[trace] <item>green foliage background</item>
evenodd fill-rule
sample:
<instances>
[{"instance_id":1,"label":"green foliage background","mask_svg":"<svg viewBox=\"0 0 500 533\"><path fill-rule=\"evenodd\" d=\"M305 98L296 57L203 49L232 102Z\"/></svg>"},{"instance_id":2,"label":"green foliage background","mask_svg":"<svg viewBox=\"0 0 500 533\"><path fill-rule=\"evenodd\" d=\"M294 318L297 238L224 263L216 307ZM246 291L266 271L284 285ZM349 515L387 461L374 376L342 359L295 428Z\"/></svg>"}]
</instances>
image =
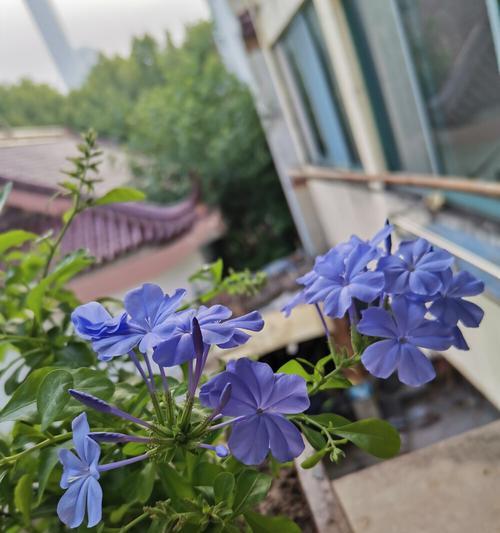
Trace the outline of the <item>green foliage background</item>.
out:
<instances>
[{"instance_id":1,"label":"green foliage background","mask_svg":"<svg viewBox=\"0 0 500 533\"><path fill-rule=\"evenodd\" d=\"M16 86L0 88L0 121L11 126L63 123L78 131L94 127L102 137L123 143L130 151L138 184L153 201L170 202L183 196L191 187L190 172L199 176L204 201L221 208L227 224L226 238L218 244L217 253L236 268L257 268L292 251L296 243L296 234L250 93L237 79L226 71L215 48L210 23L201 23L188 28L184 43L176 48L168 37L163 48L150 36L134 39L129 57L101 57L83 86L65 97L48 87L25 81Z\"/></svg>"}]
</instances>

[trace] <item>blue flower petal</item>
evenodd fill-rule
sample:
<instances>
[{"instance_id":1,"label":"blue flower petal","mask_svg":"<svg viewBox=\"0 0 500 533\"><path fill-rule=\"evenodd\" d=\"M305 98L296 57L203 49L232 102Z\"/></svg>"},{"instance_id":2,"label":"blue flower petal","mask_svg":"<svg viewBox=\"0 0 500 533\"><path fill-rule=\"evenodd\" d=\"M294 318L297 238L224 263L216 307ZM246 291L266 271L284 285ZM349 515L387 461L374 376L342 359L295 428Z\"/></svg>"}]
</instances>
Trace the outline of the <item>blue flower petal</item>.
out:
<instances>
[{"instance_id":1,"label":"blue flower petal","mask_svg":"<svg viewBox=\"0 0 500 533\"><path fill-rule=\"evenodd\" d=\"M293 414L302 412L309 408L310 402L307 392L307 388L305 380L301 377L296 375L276 374L274 384L272 388L272 392L261 406L267 411L285 414Z\"/></svg>"},{"instance_id":2,"label":"blue flower petal","mask_svg":"<svg viewBox=\"0 0 500 533\"><path fill-rule=\"evenodd\" d=\"M139 344L144 334L143 332L129 331L103 337L99 339L93 340L92 344L93 348L98 354L98 358L102 361L108 361L114 357L126 354Z\"/></svg>"},{"instance_id":3,"label":"blue flower petal","mask_svg":"<svg viewBox=\"0 0 500 533\"><path fill-rule=\"evenodd\" d=\"M150 329L154 326L159 308L162 304L164 296L163 291L159 286L149 283L145 283L140 287L130 291L125 295L124 302L124 306L126 310L135 323L146 329Z\"/></svg>"},{"instance_id":4,"label":"blue flower petal","mask_svg":"<svg viewBox=\"0 0 500 533\"><path fill-rule=\"evenodd\" d=\"M409 342L419 347L437 350L446 350L451 346L453 339L450 330L445 327L439 321L425 320L418 327L408 331L406 336Z\"/></svg>"},{"instance_id":5,"label":"blue flower petal","mask_svg":"<svg viewBox=\"0 0 500 533\"><path fill-rule=\"evenodd\" d=\"M411 292L422 295L433 295L437 293L442 286L442 283L440 279L436 274L422 270L416 270L410 273L408 286Z\"/></svg>"},{"instance_id":6,"label":"blue flower petal","mask_svg":"<svg viewBox=\"0 0 500 533\"><path fill-rule=\"evenodd\" d=\"M259 465L265 460L269 450L269 436L266 423L263 416L257 414L233 424L230 437L228 441L228 446L232 454L241 462L246 465Z\"/></svg>"},{"instance_id":7,"label":"blue flower petal","mask_svg":"<svg viewBox=\"0 0 500 533\"><path fill-rule=\"evenodd\" d=\"M269 444L272 455L280 462L288 462L299 456L303 451L305 447L303 439L301 434L294 424L282 416L274 414L265 414L263 417L265 421L269 438Z\"/></svg>"},{"instance_id":8,"label":"blue flower petal","mask_svg":"<svg viewBox=\"0 0 500 533\"><path fill-rule=\"evenodd\" d=\"M57 513L61 521L70 528L75 528L81 525L84 519L89 478L81 478L70 485L59 501L57 507Z\"/></svg>"},{"instance_id":9,"label":"blue flower petal","mask_svg":"<svg viewBox=\"0 0 500 533\"><path fill-rule=\"evenodd\" d=\"M90 428L87 419L86 413L84 412L74 418L72 422L73 440L75 448L80 458L84 463L88 464L86 456L87 449L86 440L87 436L90 432Z\"/></svg>"},{"instance_id":10,"label":"blue flower petal","mask_svg":"<svg viewBox=\"0 0 500 533\"><path fill-rule=\"evenodd\" d=\"M74 479L87 473L88 468L84 463L69 450L65 449L61 449L58 453L58 457L63 466L63 472L60 483L61 488L66 489Z\"/></svg>"},{"instance_id":11,"label":"blue flower petal","mask_svg":"<svg viewBox=\"0 0 500 533\"><path fill-rule=\"evenodd\" d=\"M397 327L392 316L391 316L389 312L382 308L372 307L362 311L362 317L357 326L357 330L364 335L386 338L396 338L398 335Z\"/></svg>"},{"instance_id":12,"label":"blue flower petal","mask_svg":"<svg viewBox=\"0 0 500 533\"><path fill-rule=\"evenodd\" d=\"M362 356L361 360L366 369L374 376L380 378L388 378L395 370L399 362L401 354L400 351L400 346L396 341L388 339L376 342L365 349Z\"/></svg>"},{"instance_id":13,"label":"blue flower petal","mask_svg":"<svg viewBox=\"0 0 500 533\"><path fill-rule=\"evenodd\" d=\"M402 352L398 366L398 376L401 382L405 383L407 385L416 387L431 381L435 376L435 371L432 364L426 356L417 348L408 343L403 345L402 346Z\"/></svg>"},{"instance_id":14,"label":"blue flower petal","mask_svg":"<svg viewBox=\"0 0 500 533\"><path fill-rule=\"evenodd\" d=\"M103 494L102 489L98 481L95 478L91 477L88 479L87 492L87 502L88 524L88 528L94 527L96 525L101 521L102 515L102 502Z\"/></svg>"}]
</instances>

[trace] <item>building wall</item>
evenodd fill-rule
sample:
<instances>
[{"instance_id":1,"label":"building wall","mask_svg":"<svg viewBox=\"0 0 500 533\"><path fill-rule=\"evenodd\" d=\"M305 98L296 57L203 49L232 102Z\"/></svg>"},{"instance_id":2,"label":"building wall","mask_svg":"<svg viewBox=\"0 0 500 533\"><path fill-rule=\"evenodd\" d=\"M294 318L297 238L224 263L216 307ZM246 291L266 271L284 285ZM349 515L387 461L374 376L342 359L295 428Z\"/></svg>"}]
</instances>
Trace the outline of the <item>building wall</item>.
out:
<instances>
[{"instance_id":1,"label":"building wall","mask_svg":"<svg viewBox=\"0 0 500 533\"><path fill-rule=\"evenodd\" d=\"M433 136L432 126L417 85L418 69L409 63L411 51L409 36L401 34L404 28L402 17L408 13L395 11L395 2L384 0L348 0L351 6L360 5L360 20L368 29L365 45L371 53L372 69L378 69L381 101L379 109L374 103L373 88L368 86L370 65L362 60L349 15L342 0L311 0L319 21L326 51L324 70L333 72L348 125L359 156L359 167L354 170L372 173L387 171L395 166L402 170L428 173L440 170L436 144L444 140ZM435 226L455 228L448 234L450 249L476 273L485 274L488 290L486 295L478 298L476 302L485 309L485 318L479 329L467 329L465 335L471 347L470 352L449 351L445 356L495 404L500 408L500 359L499 355L500 335L497 325L500 321L500 300L494 294L499 285L495 243L499 240L498 224L486 222L485 213L500 215L498 204L476 199L476 213L469 216L466 211L454 210L455 205L474 206L469 198L459 198L457 204L453 195L430 197L423 193L409 194L407 190L386 190L382 187L313 180L300 181L294 188L295 196L303 195L308 201L298 203L311 240L320 235L315 245L318 252L348 238L353 232L367 239L389 218L395 222L399 236L430 234L440 244L439 234L427 231ZM279 68L279 45L291 24L308 3L300 0L231 0L230 4L236 16L246 10L251 14L258 40L259 51L246 52L249 58L262 54L266 69L251 64L255 76L266 79L254 97L258 108L273 112L260 114L271 145L286 147L272 151L276 165L285 176L291 165L312 164L309 147L310 142L300 123L310 111L299 104L301 87L290 87L290 77ZM383 119L389 124L397 154L396 160L391 160L387 148L388 137L382 134ZM446 198L451 207L443 213L428 208L436 199L438 204ZM425 9L438 9L439 3L425 0L417 3ZM412 10L417 4L402 1L397 4ZM447 13L436 11L435 20L441 22ZM281 127L275 127L272 117L280 115ZM287 147L294 147L294 158L288 156ZM452 236L463 231L463 237L457 240ZM467 9L467 4L460 0L460 5ZM457 138L465 136L463 128ZM469 145L476 139L469 137ZM485 99L485 88L480 96Z\"/></svg>"}]
</instances>

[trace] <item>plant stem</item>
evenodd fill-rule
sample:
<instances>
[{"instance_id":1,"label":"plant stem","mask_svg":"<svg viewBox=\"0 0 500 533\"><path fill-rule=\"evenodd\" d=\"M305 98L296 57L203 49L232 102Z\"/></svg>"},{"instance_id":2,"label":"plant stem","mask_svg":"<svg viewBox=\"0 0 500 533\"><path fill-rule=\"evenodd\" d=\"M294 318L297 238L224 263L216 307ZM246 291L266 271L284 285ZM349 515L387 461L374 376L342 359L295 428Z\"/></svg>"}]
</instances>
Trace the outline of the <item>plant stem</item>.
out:
<instances>
[{"instance_id":1,"label":"plant stem","mask_svg":"<svg viewBox=\"0 0 500 533\"><path fill-rule=\"evenodd\" d=\"M14 455L3 458L0 462L0 467L5 466L5 465L16 461L35 450L44 448L50 445L67 440L72 438L72 432L67 432L67 433L60 435L55 436L45 440L25 450Z\"/></svg>"},{"instance_id":2,"label":"plant stem","mask_svg":"<svg viewBox=\"0 0 500 533\"><path fill-rule=\"evenodd\" d=\"M50 265L57 250L74 218L79 211L78 204L79 206L80 194L81 192L79 188L77 197L75 199L75 206L71 214L68 219L63 226L56 239L52 244L43 270L42 279L47 277L50 267Z\"/></svg>"},{"instance_id":3,"label":"plant stem","mask_svg":"<svg viewBox=\"0 0 500 533\"><path fill-rule=\"evenodd\" d=\"M29 337L29 336L10 335L6 334L7 335L0 335L0 340L4 341L21 342L29 342L39 344L46 344L46 340L45 339Z\"/></svg>"},{"instance_id":4,"label":"plant stem","mask_svg":"<svg viewBox=\"0 0 500 533\"><path fill-rule=\"evenodd\" d=\"M149 516L149 512L144 512L133 520L121 528L120 527L119 533L125 533L144 520Z\"/></svg>"},{"instance_id":5,"label":"plant stem","mask_svg":"<svg viewBox=\"0 0 500 533\"><path fill-rule=\"evenodd\" d=\"M336 355L333 339L325 319L323 314L319 306L316 302L314 305L315 307L323 327L325 334L330 353L334 361L336 360L335 353Z\"/></svg>"},{"instance_id":6,"label":"plant stem","mask_svg":"<svg viewBox=\"0 0 500 533\"><path fill-rule=\"evenodd\" d=\"M166 405L167 423L171 426L174 424L175 413L172 396L169 388L167 378L164 367L158 365L162 381L162 387L163 385L165 403Z\"/></svg>"},{"instance_id":7,"label":"plant stem","mask_svg":"<svg viewBox=\"0 0 500 533\"><path fill-rule=\"evenodd\" d=\"M340 373L343 367L341 365L337 367L334 370L327 374L321 377L320 381L316 382L307 393L310 395L317 393L320 389L323 384L329 379Z\"/></svg>"},{"instance_id":8,"label":"plant stem","mask_svg":"<svg viewBox=\"0 0 500 533\"><path fill-rule=\"evenodd\" d=\"M130 357L137 369L146 385L153 404L154 410L159 423L163 425L164 423L164 419L152 381L152 372L149 364L148 369L150 373L150 378L148 378L134 351L132 349L129 353ZM148 363L148 359L146 359L146 364Z\"/></svg>"},{"instance_id":9,"label":"plant stem","mask_svg":"<svg viewBox=\"0 0 500 533\"><path fill-rule=\"evenodd\" d=\"M167 415L167 421L170 426L172 426L174 422L175 418L175 409L173 399L170 391L168 389L165 393L165 399Z\"/></svg>"},{"instance_id":10,"label":"plant stem","mask_svg":"<svg viewBox=\"0 0 500 533\"><path fill-rule=\"evenodd\" d=\"M180 429L183 430L187 427L192 409L194 404L194 397L192 396L188 396L181 417L179 425Z\"/></svg>"}]
</instances>

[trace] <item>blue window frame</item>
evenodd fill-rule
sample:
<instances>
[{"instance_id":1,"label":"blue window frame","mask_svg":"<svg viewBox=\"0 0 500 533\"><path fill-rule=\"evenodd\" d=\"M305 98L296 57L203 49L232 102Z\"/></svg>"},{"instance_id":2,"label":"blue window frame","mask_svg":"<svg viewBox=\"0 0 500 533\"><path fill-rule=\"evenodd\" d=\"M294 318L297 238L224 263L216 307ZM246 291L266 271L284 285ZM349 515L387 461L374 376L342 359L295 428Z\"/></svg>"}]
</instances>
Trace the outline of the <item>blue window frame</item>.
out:
<instances>
[{"instance_id":1,"label":"blue window frame","mask_svg":"<svg viewBox=\"0 0 500 533\"><path fill-rule=\"evenodd\" d=\"M359 159L344 112L335 79L329 61L324 40L313 4L309 1L294 17L277 44L277 53L286 83L294 101L298 120L309 154L309 159L314 163L346 168L360 167Z\"/></svg>"},{"instance_id":2,"label":"blue window frame","mask_svg":"<svg viewBox=\"0 0 500 533\"><path fill-rule=\"evenodd\" d=\"M467 177L473 180L500 182L500 83L498 47L500 43L498 12L498 0L344 0L345 9L359 54L369 55L375 75L371 75L362 64L368 87L376 83L387 111L386 116L394 137L383 136L383 141L395 144L394 151L398 153L401 170ZM500 219L500 201L456 193L446 193L449 202L496 219ZM359 44L361 39L368 43L362 50Z\"/></svg>"}]
</instances>

